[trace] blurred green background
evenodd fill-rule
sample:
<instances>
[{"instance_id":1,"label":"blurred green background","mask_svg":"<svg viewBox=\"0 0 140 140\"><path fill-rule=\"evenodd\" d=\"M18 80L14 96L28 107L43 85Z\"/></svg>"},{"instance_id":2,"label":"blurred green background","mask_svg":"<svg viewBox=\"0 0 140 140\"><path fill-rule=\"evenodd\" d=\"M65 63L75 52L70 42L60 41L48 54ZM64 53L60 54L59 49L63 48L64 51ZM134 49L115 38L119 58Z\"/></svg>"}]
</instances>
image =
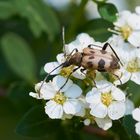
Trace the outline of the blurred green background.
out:
<instances>
[{"instance_id":1,"label":"blurred green background","mask_svg":"<svg viewBox=\"0 0 140 140\"><path fill-rule=\"evenodd\" d=\"M65 32L66 42L68 43L74 39L78 33L85 32L89 33L92 36L98 41L105 41L111 34L106 31L107 28L112 26L112 23L102 20L97 12L97 7L95 3L91 1L85 0L80 1L70 0L13 0L0 0L0 140L7 140L11 139L16 140L43 140L47 139L51 140L55 139L53 136L50 138L45 137L41 138L34 138L24 137L20 135L15 133L16 127L22 116L32 107L40 104L40 102L28 96L29 92L34 90L34 84L39 81L42 80L45 75L43 71L43 67L45 63L51 61L55 61L56 54L62 51L62 41L61 30L62 26L65 26ZM139 0L130 0L112 0L108 1L113 3L117 6L118 10L129 9L134 11L134 7L140 4ZM96 140L102 139L102 137L96 137L97 133L95 136L82 133L82 140L98 139ZM137 97L135 98L135 103L138 104ZM72 139L78 139L76 136ZM33 119L37 116L33 116L32 115ZM39 128L42 129L47 129L45 128ZM95 20L94 18L99 18Z\"/></svg>"}]
</instances>

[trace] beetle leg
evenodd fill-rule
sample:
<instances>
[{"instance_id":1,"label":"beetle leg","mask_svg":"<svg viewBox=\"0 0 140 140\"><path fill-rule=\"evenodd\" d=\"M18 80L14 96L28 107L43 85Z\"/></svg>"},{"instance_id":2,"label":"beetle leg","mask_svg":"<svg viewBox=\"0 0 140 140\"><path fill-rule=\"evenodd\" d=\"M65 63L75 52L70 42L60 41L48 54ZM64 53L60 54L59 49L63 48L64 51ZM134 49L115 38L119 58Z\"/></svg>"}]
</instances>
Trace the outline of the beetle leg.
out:
<instances>
[{"instance_id":1,"label":"beetle leg","mask_svg":"<svg viewBox=\"0 0 140 140\"><path fill-rule=\"evenodd\" d=\"M49 72L45 78L44 79L38 91L40 97L40 91L43 85L50 75L51 73L60 67L63 66L64 63L61 64L55 68L50 72Z\"/></svg>"},{"instance_id":2,"label":"beetle leg","mask_svg":"<svg viewBox=\"0 0 140 140\"><path fill-rule=\"evenodd\" d=\"M96 46L94 47L102 48L102 46L91 44L90 45L89 43L88 48L91 48L91 46Z\"/></svg>"},{"instance_id":3,"label":"beetle leg","mask_svg":"<svg viewBox=\"0 0 140 140\"><path fill-rule=\"evenodd\" d=\"M75 52L78 52L78 49L76 48L72 50L70 54L66 55L69 56L71 56L75 50Z\"/></svg>"},{"instance_id":4,"label":"beetle leg","mask_svg":"<svg viewBox=\"0 0 140 140\"><path fill-rule=\"evenodd\" d=\"M66 84L70 78L71 75L77 70L82 66L80 66L74 69L73 70L68 76L65 82L60 88L58 91L59 93L62 88L63 90L63 88Z\"/></svg>"},{"instance_id":5,"label":"beetle leg","mask_svg":"<svg viewBox=\"0 0 140 140\"><path fill-rule=\"evenodd\" d=\"M122 66L123 66L123 64L115 51L109 43L105 43L102 49L102 50L106 50L108 46L109 46L116 57L119 61Z\"/></svg>"},{"instance_id":6,"label":"beetle leg","mask_svg":"<svg viewBox=\"0 0 140 140\"><path fill-rule=\"evenodd\" d=\"M121 81L119 76L111 72L111 74L115 76L120 82L121 86L122 85L122 81Z\"/></svg>"},{"instance_id":7,"label":"beetle leg","mask_svg":"<svg viewBox=\"0 0 140 140\"><path fill-rule=\"evenodd\" d=\"M80 73L83 73L86 77L87 78L90 80L93 80L95 88L96 87L97 88L95 80L90 78L86 73L85 75L84 71L87 69L84 68L79 70L82 72Z\"/></svg>"}]
</instances>

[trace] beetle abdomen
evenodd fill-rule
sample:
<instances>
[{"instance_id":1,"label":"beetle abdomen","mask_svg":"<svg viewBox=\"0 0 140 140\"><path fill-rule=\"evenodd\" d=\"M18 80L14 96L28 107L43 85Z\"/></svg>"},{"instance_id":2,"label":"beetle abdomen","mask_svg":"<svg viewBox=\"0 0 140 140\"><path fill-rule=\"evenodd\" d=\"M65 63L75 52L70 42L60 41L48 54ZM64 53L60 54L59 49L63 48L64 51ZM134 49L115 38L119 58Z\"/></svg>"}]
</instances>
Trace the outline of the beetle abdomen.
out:
<instances>
[{"instance_id":1,"label":"beetle abdomen","mask_svg":"<svg viewBox=\"0 0 140 140\"><path fill-rule=\"evenodd\" d=\"M118 64L118 62L115 58L114 60L114 56L110 53L103 50L99 50L95 49L85 48L83 51L83 56L81 65L85 68L87 69L91 69L100 71L104 72L102 71L107 71L111 69L117 69L117 67L112 67L112 64Z\"/></svg>"}]
</instances>

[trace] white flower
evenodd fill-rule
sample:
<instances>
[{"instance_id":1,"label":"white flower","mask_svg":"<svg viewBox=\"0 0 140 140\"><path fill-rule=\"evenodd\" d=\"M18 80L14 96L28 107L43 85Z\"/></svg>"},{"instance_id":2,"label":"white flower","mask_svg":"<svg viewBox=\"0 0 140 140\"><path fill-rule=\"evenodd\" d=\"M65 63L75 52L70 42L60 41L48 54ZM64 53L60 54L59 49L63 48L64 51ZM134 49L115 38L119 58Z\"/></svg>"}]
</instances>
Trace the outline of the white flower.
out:
<instances>
[{"instance_id":1,"label":"white flower","mask_svg":"<svg viewBox=\"0 0 140 140\"><path fill-rule=\"evenodd\" d=\"M131 80L138 84L140 84L140 49L136 48L137 49L134 49L128 46L129 47L127 47L124 49L120 49L118 52L120 51L121 52L117 54L119 54L123 53L124 54L120 55L120 58L124 65L125 66L121 69L120 70L122 73L122 75L120 79L123 83L128 82L126 81Z\"/></svg>"},{"instance_id":2,"label":"white flower","mask_svg":"<svg viewBox=\"0 0 140 140\"><path fill-rule=\"evenodd\" d=\"M75 48L76 50L77 48L78 52L83 52L83 49L87 47L89 46L87 45L94 44L95 43L94 39L87 34L86 33L82 33L80 34L75 38L77 39L71 42L72 43L67 44L65 48L66 50L66 54L70 54Z\"/></svg>"},{"instance_id":3,"label":"white flower","mask_svg":"<svg viewBox=\"0 0 140 140\"><path fill-rule=\"evenodd\" d=\"M78 98L81 95L82 91L80 87L75 84L73 84L72 80L68 80L68 81L65 86L61 89L60 89L64 84L66 82L66 78L65 78L61 76L57 76L53 78L52 82L49 82L50 85L51 83L51 89L47 84L46 89L47 89L46 93L46 97L45 99L49 100L46 104L45 109L46 115L47 113L49 117L53 119L59 119L64 117L62 116L66 114L70 115L74 115L79 112L80 112L82 107L81 103Z\"/></svg>"},{"instance_id":4,"label":"white flower","mask_svg":"<svg viewBox=\"0 0 140 140\"><path fill-rule=\"evenodd\" d=\"M136 47L140 46L140 15L136 14L137 13L132 13L129 11L123 11L119 13L118 16L117 20L118 21L114 22L116 32L123 37L124 40L126 40L134 46Z\"/></svg>"},{"instance_id":5,"label":"white flower","mask_svg":"<svg viewBox=\"0 0 140 140\"><path fill-rule=\"evenodd\" d=\"M120 78L120 79L119 81L118 79L115 81L114 82L115 85L120 85L120 80L121 80L122 83L126 83L129 80L131 80L138 84L140 84L140 48L136 48L132 47L133 46L128 43L124 42L120 37L121 36L117 36L115 35L113 36L108 40L112 46L119 57L122 63L123 63L123 67L122 67L117 71L116 72L116 76L117 74Z\"/></svg>"},{"instance_id":6,"label":"white flower","mask_svg":"<svg viewBox=\"0 0 140 140\"><path fill-rule=\"evenodd\" d=\"M135 120L139 122L135 124L136 129L135 129L137 134L140 135L140 108L135 108L137 109L133 110L132 115Z\"/></svg>"},{"instance_id":7,"label":"white flower","mask_svg":"<svg viewBox=\"0 0 140 140\"><path fill-rule=\"evenodd\" d=\"M31 92L28 94L34 98L39 99L43 99L45 94L44 95L46 88L45 89L46 85L46 82L43 83L43 80L42 82L35 84L35 92Z\"/></svg>"},{"instance_id":8,"label":"white flower","mask_svg":"<svg viewBox=\"0 0 140 140\"><path fill-rule=\"evenodd\" d=\"M73 69L77 67L77 66L72 65L68 67L63 67L62 69L62 66L61 66L60 65L66 61L66 58L65 58L63 53L59 54L57 56L57 61L53 62L46 63L44 67L45 72L50 73L50 75L53 75L60 74L66 77L70 75L69 74L73 71ZM85 78L85 74L83 74L80 70L79 68L78 70L77 70L71 74L73 75L71 76L75 76L74 77L79 79L83 79ZM58 68L57 67L59 66L61 67ZM56 67L57 69L55 70L54 70ZM54 72L51 72L52 71Z\"/></svg>"},{"instance_id":9,"label":"white flower","mask_svg":"<svg viewBox=\"0 0 140 140\"><path fill-rule=\"evenodd\" d=\"M96 81L96 84L97 88L93 88L90 92L87 93L86 97L86 101L90 104L90 108L91 108L90 114L98 118L104 118L108 116L109 118L113 120L117 120L122 117L124 116L125 112L125 94L119 89L113 85L113 84L106 81Z\"/></svg>"},{"instance_id":10,"label":"white flower","mask_svg":"<svg viewBox=\"0 0 140 140\"><path fill-rule=\"evenodd\" d=\"M95 118L96 124L97 122L98 127L102 128L103 130L107 130L112 127L112 120L108 117L104 117L106 118Z\"/></svg>"},{"instance_id":11,"label":"white flower","mask_svg":"<svg viewBox=\"0 0 140 140\"><path fill-rule=\"evenodd\" d=\"M65 58L63 53L59 53L61 54L58 54L56 58L58 60L54 62L49 62L45 64L44 68L45 72L49 73L57 67L64 62L65 62ZM59 67L59 68L52 72L51 75L59 74L62 67Z\"/></svg>"},{"instance_id":12,"label":"white flower","mask_svg":"<svg viewBox=\"0 0 140 140\"><path fill-rule=\"evenodd\" d=\"M140 6L137 6L135 9L136 12L139 16L140 14Z\"/></svg>"}]
</instances>

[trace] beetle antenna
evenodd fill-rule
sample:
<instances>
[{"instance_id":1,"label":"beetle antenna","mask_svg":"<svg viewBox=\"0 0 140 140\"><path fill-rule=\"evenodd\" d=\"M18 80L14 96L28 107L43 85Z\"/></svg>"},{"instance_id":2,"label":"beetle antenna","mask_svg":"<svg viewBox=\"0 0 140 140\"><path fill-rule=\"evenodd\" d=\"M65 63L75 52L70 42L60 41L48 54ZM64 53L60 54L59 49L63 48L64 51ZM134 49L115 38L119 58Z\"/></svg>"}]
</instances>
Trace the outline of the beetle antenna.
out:
<instances>
[{"instance_id":1,"label":"beetle antenna","mask_svg":"<svg viewBox=\"0 0 140 140\"><path fill-rule=\"evenodd\" d=\"M71 75L81 67L81 66L76 67L78 68L73 69L73 70L68 76L65 82L60 88L58 91L59 93L60 91L60 90L64 88L64 87L67 83L70 78Z\"/></svg>"},{"instance_id":2,"label":"beetle antenna","mask_svg":"<svg viewBox=\"0 0 140 140\"><path fill-rule=\"evenodd\" d=\"M50 75L50 74L60 67L64 65L64 63L61 64L48 73L46 77L44 79L38 91L39 93L39 97L40 95L40 91L43 85Z\"/></svg>"},{"instance_id":3,"label":"beetle antenna","mask_svg":"<svg viewBox=\"0 0 140 140\"><path fill-rule=\"evenodd\" d=\"M63 25L62 30L62 42L63 46L64 56L66 56L66 52L65 43L65 27Z\"/></svg>"},{"instance_id":4,"label":"beetle antenna","mask_svg":"<svg viewBox=\"0 0 140 140\"><path fill-rule=\"evenodd\" d=\"M91 46L98 47L98 48L102 48L102 46L97 45L93 44L89 44L88 47L89 48L91 48Z\"/></svg>"},{"instance_id":5,"label":"beetle antenna","mask_svg":"<svg viewBox=\"0 0 140 140\"><path fill-rule=\"evenodd\" d=\"M123 64L120 59L119 57L113 48L110 44L111 44L112 40L111 39L110 43L106 42L103 47L103 50L107 50L105 49L109 46L112 51L118 60L122 67L123 65Z\"/></svg>"}]
</instances>

